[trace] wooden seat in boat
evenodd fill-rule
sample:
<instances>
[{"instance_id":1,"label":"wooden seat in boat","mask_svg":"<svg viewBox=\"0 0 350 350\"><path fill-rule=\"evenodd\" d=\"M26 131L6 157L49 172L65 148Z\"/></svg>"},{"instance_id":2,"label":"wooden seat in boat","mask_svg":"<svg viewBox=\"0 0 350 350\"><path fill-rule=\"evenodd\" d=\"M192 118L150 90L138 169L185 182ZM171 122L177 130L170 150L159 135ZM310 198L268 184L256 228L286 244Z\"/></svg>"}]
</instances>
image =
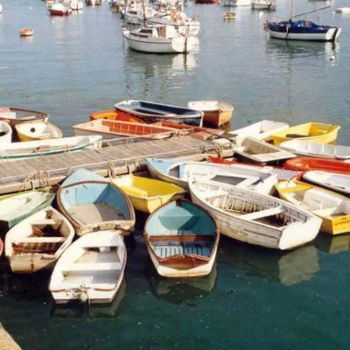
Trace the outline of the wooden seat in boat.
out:
<instances>
[{"instance_id":1,"label":"wooden seat in boat","mask_svg":"<svg viewBox=\"0 0 350 350\"><path fill-rule=\"evenodd\" d=\"M255 212L251 213L244 214L239 217L246 219L244 220L256 220L265 217L272 216L276 215L281 214L286 210L283 206L279 206L279 207L270 208Z\"/></svg>"},{"instance_id":2,"label":"wooden seat in boat","mask_svg":"<svg viewBox=\"0 0 350 350\"><path fill-rule=\"evenodd\" d=\"M77 263L70 266L62 270L62 274L67 274L73 272L91 272L104 271L102 272L111 271L120 271L122 268L122 263L120 262L102 262L100 263Z\"/></svg>"},{"instance_id":3,"label":"wooden seat in boat","mask_svg":"<svg viewBox=\"0 0 350 350\"><path fill-rule=\"evenodd\" d=\"M48 237L42 236L44 237L28 237L20 239L20 241L16 242L13 243L18 244L24 243L22 244L29 243L63 243L66 239L66 237Z\"/></svg>"},{"instance_id":4,"label":"wooden seat in boat","mask_svg":"<svg viewBox=\"0 0 350 350\"><path fill-rule=\"evenodd\" d=\"M47 218L45 219L40 219L32 222L31 224L32 226L47 225L60 225L62 222L62 220L56 220Z\"/></svg>"}]
</instances>

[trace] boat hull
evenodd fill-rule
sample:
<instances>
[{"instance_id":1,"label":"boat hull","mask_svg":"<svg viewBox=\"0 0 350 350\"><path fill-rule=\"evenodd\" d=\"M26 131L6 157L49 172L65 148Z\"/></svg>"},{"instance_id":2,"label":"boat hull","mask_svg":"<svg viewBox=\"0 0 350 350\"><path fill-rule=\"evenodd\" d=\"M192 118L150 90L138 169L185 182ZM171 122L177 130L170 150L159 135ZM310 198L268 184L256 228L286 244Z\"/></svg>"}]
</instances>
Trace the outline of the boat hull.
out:
<instances>
[{"instance_id":1,"label":"boat hull","mask_svg":"<svg viewBox=\"0 0 350 350\"><path fill-rule=\"evenodd\" d=\"M336 41L339 36L341 32L341 28L331 28L325 33L302 33L284 32L280 32L269 29L268 31L270 35L271 38L279 39L284 40L295 40L304 41L327 42L332 42Z\"/></svg>"}]
</instances>

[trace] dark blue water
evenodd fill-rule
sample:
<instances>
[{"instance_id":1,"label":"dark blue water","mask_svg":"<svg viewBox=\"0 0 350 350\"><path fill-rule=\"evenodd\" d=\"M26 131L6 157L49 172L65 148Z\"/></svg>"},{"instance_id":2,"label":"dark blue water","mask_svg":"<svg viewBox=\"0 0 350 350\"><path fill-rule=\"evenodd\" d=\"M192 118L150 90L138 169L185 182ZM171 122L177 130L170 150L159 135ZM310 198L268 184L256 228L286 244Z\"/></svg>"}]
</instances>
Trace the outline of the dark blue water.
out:
<instances>
[{"instance_id":1,"label":"dark blue water","mask_svg":"<svg viewBox=\"0 0 350 350\"><path fill-rule=\"evenodd\" d=\"M220 98L233 103L236 109L232 123L235 128L263 118L286 120L293 124L313 119L342 124L339 141L349 144L350 76L350 16L333 15L330 9L308 17L321 23L339 25L344 29L337 44L291 43L269 40L262 26L268 15L246 9L237 9L237 19L230 22L223 22L223 13L228 10L220 6L188 5L187 12L201 20L200 51L187 56L146 55L129 51L121 36L121 19L105 4L101 7L89 8L68 18L49 18L43 1L35 0L1 0L5 11L0 17L0 105L20 106L49 112L53 121L61 127L67 135L72 134L71 125L86 120L89 113L96 110L110 108L121 99L138 98L181 104L193 99ZM128 263L125 284L119 298L109 307L55 308L47 289L50 274L44 273L33 276L11 276L3 259L0 263L0 320L25 349L183 349L304 349L348 349L350 345L349 325L350 317L350 236L332 238L321 234L314 243L291 252L282 253L246 245L224 238L221 243L216 268L207 278L184 281L162 279L157 276L148 258L141 234L145 217L139 217L135 239L128 241ZM296 1L296 12L303 12L325 6L325 1ZM268 16L283 19L289 14L289 1L278 0L278 11ZM33 38L21 39L18 34L20 27L32 27L35 33ZM331 2L332 8L346 6L347 0Z\"/></svg>"}]
</instances>

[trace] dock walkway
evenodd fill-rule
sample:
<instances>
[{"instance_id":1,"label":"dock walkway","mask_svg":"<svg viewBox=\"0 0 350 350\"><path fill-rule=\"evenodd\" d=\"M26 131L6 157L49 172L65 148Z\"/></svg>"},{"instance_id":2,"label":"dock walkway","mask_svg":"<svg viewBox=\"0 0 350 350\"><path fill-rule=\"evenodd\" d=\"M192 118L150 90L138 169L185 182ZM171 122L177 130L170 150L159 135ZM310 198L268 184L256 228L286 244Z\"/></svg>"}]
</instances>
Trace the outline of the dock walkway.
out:
<instances>
[{"instance_id":1,"label":"dock walkway","mask_svg":"<svg viewBox=\"0 0 350 350\"><path fill-rule=\"evenodd\" d=\"M3 350L21 350L21 348L15 341L11 336L3 327L1 323L0 324L0 349Z\"/></svg>"},{"instance_id":2,"label":"dock walkway","mask_svg":"<svg viewBox=\"0 0 350 350\"><path fill-rule=\"evenodd\" d=\"M175 157L214 154L218 152L218 147L215 143L198 139L190 136L182 136L161 140L150 140L139 142L121 144L102 148L98 150L86 150L78 152L66 153L50 156L33 158L29 160L22 160L0 163L0 194L4 194L22 191L35 188L40 188L57 184L74 171L79 168L85 168L105 176L125 174L129 172L144 170L146 158L155 157ZM232 153L228 149L228 153Z\"/></svg>"}]
</instances>

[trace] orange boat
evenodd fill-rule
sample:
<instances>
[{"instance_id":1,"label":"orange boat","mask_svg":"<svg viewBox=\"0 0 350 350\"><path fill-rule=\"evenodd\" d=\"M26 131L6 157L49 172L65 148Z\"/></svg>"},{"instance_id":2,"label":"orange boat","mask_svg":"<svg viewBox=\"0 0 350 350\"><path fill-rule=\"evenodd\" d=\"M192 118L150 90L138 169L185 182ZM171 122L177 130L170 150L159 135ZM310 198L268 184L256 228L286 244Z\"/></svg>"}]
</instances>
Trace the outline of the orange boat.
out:
<instances>
[{"instance_id":1,"label":"orange boat","mask_svg":"<svg viewBox=\"0 0 350 350\"><path fill-rule=\"evenodd\" d=\"M33 29L29 28L21 28L19 31L20 36L23 37L28 37L33 35Z\"/></svg>"},{"instance_id":2,"label":"orange boat","mask_svg":"<svg viewBox=\"0 0 350 350\"><path fill-rule=\"evenodd\" d=\"M169 137L176 133L176 130L169 128L158 126L146 124L125 122L112 120L103 119L99 119L84 123L73 126L74 131L76 135L89 135L93 134L102 135L106 139L121 137L135 137L140 136L145 138L160 139Z\"/></svg>"},{"instance_id":3,"label":"orange boat","mask_svg":"<svg viewBox=\"0 0 350 350\"><path fill-rule=\"evenodd\" d=\"M286 169L291 170L304 171L302 172L318 170L319 171L325 171L345 174L350 175L350 163L339 160L319 158L296 157L298 158L291 159L285 162L283 166Z\"/></svg>"},{"instance_id":4,"label":"orange boat","mask_svg":"<svg viewBox=\"0 0 350 350\"><path fill-rule=\"evenodd\" d=\"M89 115L91 121L92 120L105 119L121 121L129 122L144 123L146 123L144 121L134 116L125 114L119 113L115 110L104 110L100 111L94 112Z\"/></svg>"}]
</instances>

